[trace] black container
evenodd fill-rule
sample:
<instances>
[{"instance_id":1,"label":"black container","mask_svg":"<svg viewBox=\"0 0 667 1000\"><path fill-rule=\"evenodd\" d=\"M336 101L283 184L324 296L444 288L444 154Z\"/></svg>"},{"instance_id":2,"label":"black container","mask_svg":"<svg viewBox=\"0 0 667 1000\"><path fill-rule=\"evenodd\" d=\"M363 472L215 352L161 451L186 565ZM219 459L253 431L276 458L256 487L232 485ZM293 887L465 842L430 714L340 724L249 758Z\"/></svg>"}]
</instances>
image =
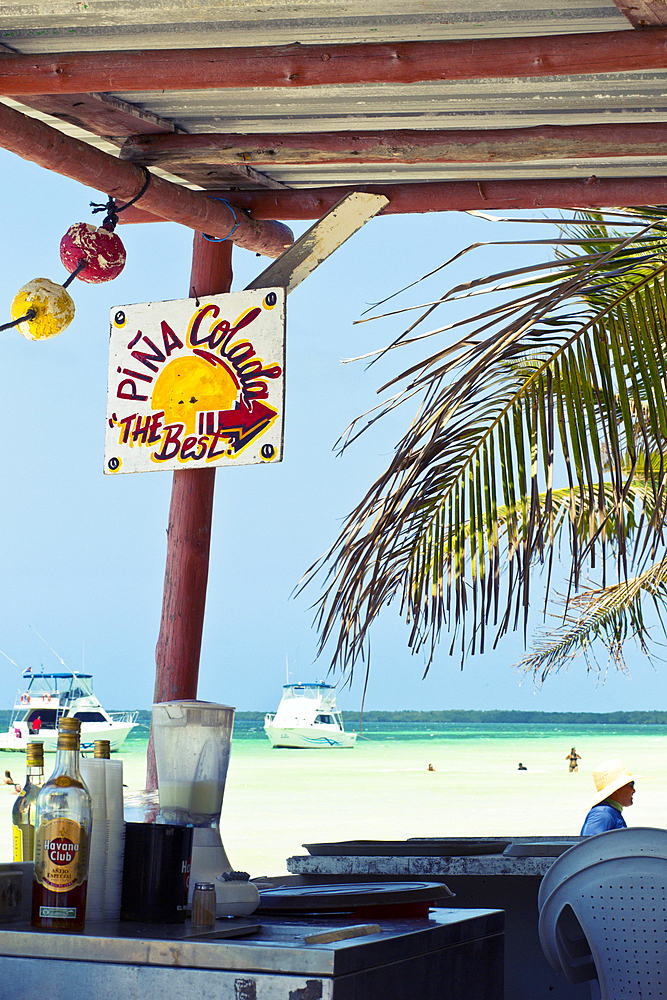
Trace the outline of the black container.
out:
<instances>
[{"instance_id":1,"label":"black container","mask_svg":"<svg viewBox=\"0 0 667 1000\"><path fill-rule=\"evenodd\" d=\"M193 827L137 823L126 823L126 831L120 920L156 923L183 923L186 917L193 835Z\"/></svg>"}]
</instances>

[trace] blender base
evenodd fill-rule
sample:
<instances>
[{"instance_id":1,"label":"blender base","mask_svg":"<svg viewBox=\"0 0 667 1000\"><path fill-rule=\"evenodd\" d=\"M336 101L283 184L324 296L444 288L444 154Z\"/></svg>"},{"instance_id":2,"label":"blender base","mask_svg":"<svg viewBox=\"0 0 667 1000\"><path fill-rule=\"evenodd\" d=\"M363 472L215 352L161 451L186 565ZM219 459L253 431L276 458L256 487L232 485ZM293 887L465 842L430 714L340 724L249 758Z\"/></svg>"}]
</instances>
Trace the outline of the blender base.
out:
<instances>
[{"instance_id":1,"label":"blender base","mask_svg":"<svg viewBox=\"0 0 667 1000\"><path fill-rule=\"evenodd\" d=\"M188 906L191 907L195 882L212 882L216 888L216 916L244 916L253 912L259 904L259 894L255 884L239 881L227 882L220 879L221 874L232 870L222 843L219 828L194 828Z\"/></svg>"}]
</instances>

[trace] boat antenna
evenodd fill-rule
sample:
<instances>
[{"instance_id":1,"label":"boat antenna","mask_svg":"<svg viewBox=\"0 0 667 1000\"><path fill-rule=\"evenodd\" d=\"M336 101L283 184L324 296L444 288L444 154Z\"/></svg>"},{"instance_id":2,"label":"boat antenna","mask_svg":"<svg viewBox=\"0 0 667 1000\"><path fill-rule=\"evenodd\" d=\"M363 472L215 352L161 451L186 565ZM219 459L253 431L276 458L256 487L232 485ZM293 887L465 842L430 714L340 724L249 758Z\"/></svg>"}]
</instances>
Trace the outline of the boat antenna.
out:
<instances>
[{"instance_id":1,"label":"boat antenna","mask_svg":"<svg viewBox=\"0 0 667 1000\"><path fill-rule=\"evenodd\" d=\"M1 650L0 649L0 654L1 654L7 659L15 666L19 669L21 669L17 663L14 660Z\"/></svg>"},{"instance_id":2,"label":"boat antenna","mask_svg":"<svg viewBox=\"0 0 667 1000\"><path fill-rule=\"evenodd\" d=\"M69 670L64 660L56 652L49 644L37 631L34 627L30 625L31 630L40 638L56 657L65 668ZM74 670L72 673L76 673Z\"/></svg>"},{"instance_id":3,"label":"boat antenna","mask_svg":"<svg viewBox=\"0 0 667 1000\"><path fill-rule=\"evenodd\" d=\"M14 660L1 650L0 649L0 653L7 659L15 666L20 670L21 669L19 666Z\"/></svg>"},{"instance_id":4,"label":"boat antenna","mask_svg":"<svg viewBox=\"0 0 667 1000\"><path fill-rule=\"evenodd\" d=\"M11 656L7 656L7 654L2 652L1 648L0 651L6 660L9 660L10 663L13 663L17 670L21 669L16 661L17 660L12 660Z\"/></svg>"}]
</instances>

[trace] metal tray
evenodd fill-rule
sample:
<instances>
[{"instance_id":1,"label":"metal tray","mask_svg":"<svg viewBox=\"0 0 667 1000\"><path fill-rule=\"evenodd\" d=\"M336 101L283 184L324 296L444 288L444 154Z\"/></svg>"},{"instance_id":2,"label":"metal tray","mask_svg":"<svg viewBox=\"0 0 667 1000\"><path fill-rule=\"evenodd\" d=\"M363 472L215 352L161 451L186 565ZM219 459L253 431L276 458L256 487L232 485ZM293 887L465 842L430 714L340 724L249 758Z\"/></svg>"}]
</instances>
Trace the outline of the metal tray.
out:
<instances>
[{"instance_id":1,"label":"metal tray","mask_svg":"<svg viewBox=\"0 0 667 1000\"><path fill-rule=\"evenodd\" d=\"M496 854L502 854L511 842L507 840L423 839L422 840L396 841L358 840L353 841L307 844L302 845L313 856L369 856L454 857Z\"/></svg>"},{"instance_id":2,"label":"metal tray","mask_svg":"<svg viewBox=\"0 0 667 1000\"><path fill-rule=\"evenodd\" d=\"M260 890L260 901L258 911L327 912L357 910L361 907L430 903L452 897L452 893L444 883L423 882L394 882L338 883L279 886L272 889Z\"/></svg>"}]
</instances>

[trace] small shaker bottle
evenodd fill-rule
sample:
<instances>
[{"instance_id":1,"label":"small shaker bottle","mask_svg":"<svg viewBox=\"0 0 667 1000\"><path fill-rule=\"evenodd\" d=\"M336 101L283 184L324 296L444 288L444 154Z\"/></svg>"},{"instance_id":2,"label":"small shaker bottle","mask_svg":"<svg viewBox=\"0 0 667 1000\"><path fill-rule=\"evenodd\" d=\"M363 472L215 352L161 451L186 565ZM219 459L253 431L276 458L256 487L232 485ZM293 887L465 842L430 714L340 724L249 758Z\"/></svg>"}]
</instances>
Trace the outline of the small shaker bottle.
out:
<instances>
[{"instance_id":1,"label":"small shaker bottle","mask_svg":"<svg viewBox=\"0 0 667 1000\"><path fill-rule=\"evenodd\" d=\"M196 882L192 902L192 914L191 927L200 930L211 930L215 928L216 912L216 891L214 883L206 882Z\"/></svg>"}]
</instances>

